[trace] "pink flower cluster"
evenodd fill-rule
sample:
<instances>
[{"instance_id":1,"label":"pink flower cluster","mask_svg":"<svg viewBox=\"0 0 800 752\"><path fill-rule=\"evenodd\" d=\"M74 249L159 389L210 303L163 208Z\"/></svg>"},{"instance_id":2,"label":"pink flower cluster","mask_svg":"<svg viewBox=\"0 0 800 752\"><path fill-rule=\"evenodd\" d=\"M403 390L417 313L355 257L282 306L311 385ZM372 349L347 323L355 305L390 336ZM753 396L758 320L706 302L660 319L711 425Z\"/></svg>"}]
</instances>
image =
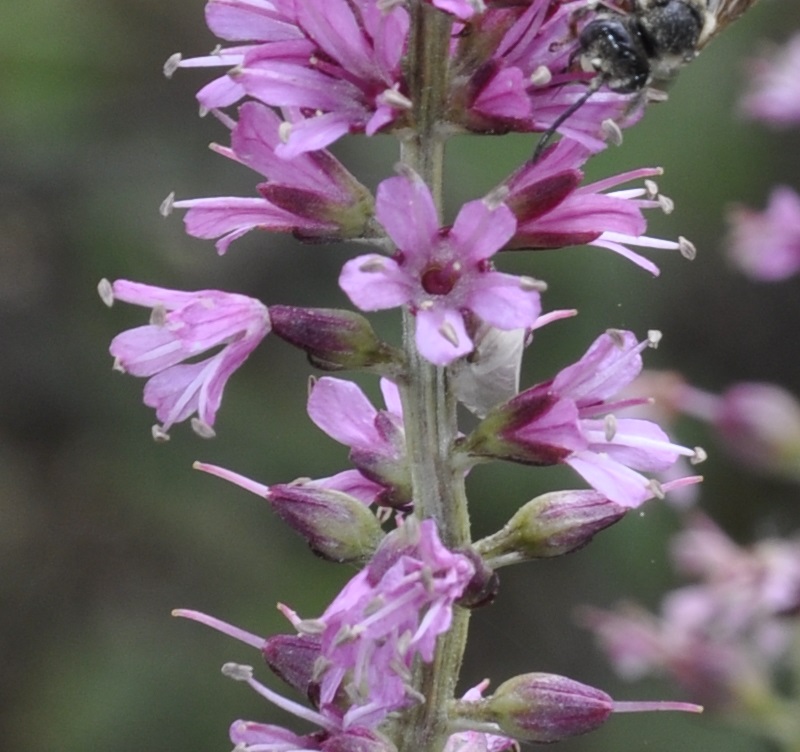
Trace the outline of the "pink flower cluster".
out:
<instances>
[{"instance_id":1,"label":"pink flower cluster","mask_svg":"<svg viewBox=\"0 0 800 752\"><path fill-rule=\"evenodd\" d=\"M654 331L642 343L629 331L608 330L581 358L546 381L519 392L521 355L535 330L576 311L543 311L544 281L499 270L501 253L550 250L585 244L611 251L655 275L659 268L635 248L695 253L692 243L648 237L644 211L673 208L652 180L661 170L647 167L585 184L584 163L641 115L644 100L599 88L584 99L592 74L579 68L577 32L592 16L583 0L418 0L208 0L207 25L226 44L204 58L171 58L165 69L219 67L224 72L201 89L197 99L230 131L230 145L212 149L260 175L253 195L166 200L163 213L182 208L188 235L215 240L219 254L253 230L287 233L307 242L357 241L368 248L346 261L337 281L352 304L363 313L398 308L406 314L405 350L382 341L361 312L264 304L246 296L214 290L184 292L121 280L101 283L101 296L151 309L150 323L119 334L109 347L118 369L146 378L144 402L157 411L156 437L164 439L174 424L190 419L197 433L210 437L226 381L268 334L306 352L312 364L326 371L353 369L380 376L385 407L377 410L357 385L328 375L310 382L308 416L322 431L348 448L351 468L328 478L265 485L207 463L195 466L255 493L324 559L363 566L317 619L304 619L281 605L295 633L264 639L196 611L176 611L256 647L275 674L308 697L311 707L288 700L256 680L252 668L228 663L223 671L319 729L307 735L247 720L234 723L229 734L237 749L394 752L385 732L402 712L425 700L414 680L433 661L459 610L488 603L498 589L494 568L526 558L567 554L647 500L698 479L686 478L661 484L655 477L697 452L673 443L653 421L616 415L647 400L618 396L642 370L641 352L660 338ZM462 133L549 132L534 156L487 194L463 204L450 224L443 221L435 192L407 163L370 191L327 149L347 134L392 134L406 143L419 126L420 93L412 69L422 14L443 21L444 106L435 137ZM455 543L438 519L427 518L412 459L420 416L410 395L422 371L444 386L453 418L441 443L441 485L464 478L474 464L491 460L570 466L595 490L551 493L529 503L514 520L515 528L471 545L465 537ZM452 705L445 749L498 752L519 741L552 741L596 728L613 712L652 709L698 710L682 704L616 703L605 693L565 677L535 673L510 679L488 698L483 683ZM467 436L455 429L457 401L478 417ZM561 137L547 148L553 124Z\"/></svg>"}]
</instances>

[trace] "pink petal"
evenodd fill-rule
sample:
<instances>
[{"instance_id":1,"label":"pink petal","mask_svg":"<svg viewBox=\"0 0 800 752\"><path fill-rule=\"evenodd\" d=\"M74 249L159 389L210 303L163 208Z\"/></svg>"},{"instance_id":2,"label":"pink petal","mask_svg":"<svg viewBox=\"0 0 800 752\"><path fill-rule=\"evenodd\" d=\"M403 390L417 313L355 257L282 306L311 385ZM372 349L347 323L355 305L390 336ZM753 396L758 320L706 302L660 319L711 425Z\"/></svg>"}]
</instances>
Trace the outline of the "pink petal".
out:
<instances>
[{"instance_id":1,"label":"pink petal","mask_svg":"<svg viewBox=\"0 0 800 752\"><path fill-rule=\"evenodd\" d=\"M365 311L384 310L405 304L411 299L413 291L413 282L394 260L377 254L370 254L352 259L345 264L339 278L340 286L356 306Z\"/></svg>"},{"instance_id":2,"label":"pink petal","mask_svg":"<svg viewBox=\"0 0 800 752\"><path fill-rule=\"evenodd\" d=\"M436 308L428 310L419 310L416 315L416 343L420 353L428 360L437 366L444 366L456 359L472 351L473 347L472 341L467 334L461 314L451 309L443 308ZM455 344L440 331L444 327L455 337Z\"/></svg>"}]
</instances>

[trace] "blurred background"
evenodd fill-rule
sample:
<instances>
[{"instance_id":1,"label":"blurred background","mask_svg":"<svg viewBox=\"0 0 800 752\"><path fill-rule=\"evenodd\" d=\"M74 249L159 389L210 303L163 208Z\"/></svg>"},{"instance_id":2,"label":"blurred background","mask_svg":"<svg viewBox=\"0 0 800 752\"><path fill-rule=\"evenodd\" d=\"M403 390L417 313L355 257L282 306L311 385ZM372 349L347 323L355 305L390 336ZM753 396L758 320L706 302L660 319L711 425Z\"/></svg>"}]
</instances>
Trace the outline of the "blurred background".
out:
<instances>
[{"instance_id":1,"label":"blurred background","mask_svg":"<svg viewBox=\"0 0 800 752\"><path fill-rule=\"evenodd\" d=\"M263 635L287 630L274 605L282 600L307 617L317 615L353 570L315 560L256 497L190 469L195 458L220 464L266 483L333 474L346 466L346 451L312 427L303 410L309 369L302 355L270 338L231 381L212 442L179 425L166 445L150 440L151 412L141 404L142 381L112 373L107 347L115 333L144 321L144 312L119 305L108 311L94 292L100 277L125 278L186 290L213 287L247 293L269 303L346 306L335 278L352 249L299 245L288 239L253 233L220 259L211 244L184 236L180 214L162 219L157 208L164 196L252 195L254 176L205 149L227 135L214 118L198 119L194 93L208 77L201 71L181 71L169 82L160 70L171 53L203 54L217 44L203 24L203 0L29 0L0 7L0 556L0 749L21 749L208 752L228 749L227 726L236 718L281 722L280 714L218 672L223 661L259 663L254 652L198 625L170 618L172 607L194 607ZM798 21L797 2L764 0L679 76L667 103L651 108L643 122L590 165L591 179L643 165L664 166L660 188L677 202L672 216L650 215L650 235L692 238L700 252L694 263L662 252L659 280L616 257L590 248L518 256L504 266L548 280L547 307L579 307L580 317L544 329L527 356L527 383L579 357L597 333L611 326L665 332L661 348L648 354L648 366L681 369L694 384L715 391L741 379L771 380L800 393L798 280L757 286L730 269L723 256L726 207L737 201L760 207L777 181L800 187L800 133L773 133L736 115L745 62L767 40L784 41ZM464 689L488 675L495 684L521 670L557 672L603 688L619 699L681 698L667 683L621 684L573 617L578 604L609 606L624 596L653 607L676 580L669 570L665 545L677 522L665 504L651 503L575 555L505 571L496 604L477 612L464 675ZM797 487L752 475L716 449L707 432L691 427L680 438L710 451L702 503L738 541L796 531L800 517ZM619 716L593 735L561 744L563 750L762 750L760 743L703 717ZM544 491L579 485L568 473L496 465L479 469L469 478L476 537L497 530L521 503ZM485 192L532 152L532 138L454 139L448 155L452 208ZM336 151L369 186L388 174L397 154L391 137L342 141Z\"/></svg>"}]
</instances>

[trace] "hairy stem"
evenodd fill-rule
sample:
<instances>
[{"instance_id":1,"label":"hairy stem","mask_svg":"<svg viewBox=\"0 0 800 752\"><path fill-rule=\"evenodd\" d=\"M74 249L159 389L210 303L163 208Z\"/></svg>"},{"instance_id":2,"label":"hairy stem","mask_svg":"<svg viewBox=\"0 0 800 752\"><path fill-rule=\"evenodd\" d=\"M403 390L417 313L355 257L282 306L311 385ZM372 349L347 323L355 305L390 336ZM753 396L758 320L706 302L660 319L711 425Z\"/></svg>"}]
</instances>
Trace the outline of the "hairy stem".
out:
<instances>
[{"instance_id":1,"label":"hairy stem","mask_svg":"<svg viewBox=\"0 0 800 752\"><path fill-rule=\"evenodd\" d=\"M449 386L449 374L446 368L437 368L420 356L415 345L413 316L407 310L404 314L404 344L409 365L408 378L402 391L408 454L412 477L416 513L422 518L435 517L443 541L449 548L459 548L469 543L470 537L463 472L453 470L451 460L452 446L457 434L456 401ZM401 161L420 175L430 188L440 215L442 204L442 184L445 137L441 122L446 106L451 18L428 5L416 2L411 5L412 21L406 72L414 105L414 127L401 145ZM440 752L447 738L447 703L453 696L466 643L468 611L456 607L451 629L440 637L433 663L417 665L413 684L425 698L403 721L395 740L400 752Z\"/></svg>"}]
</instances>

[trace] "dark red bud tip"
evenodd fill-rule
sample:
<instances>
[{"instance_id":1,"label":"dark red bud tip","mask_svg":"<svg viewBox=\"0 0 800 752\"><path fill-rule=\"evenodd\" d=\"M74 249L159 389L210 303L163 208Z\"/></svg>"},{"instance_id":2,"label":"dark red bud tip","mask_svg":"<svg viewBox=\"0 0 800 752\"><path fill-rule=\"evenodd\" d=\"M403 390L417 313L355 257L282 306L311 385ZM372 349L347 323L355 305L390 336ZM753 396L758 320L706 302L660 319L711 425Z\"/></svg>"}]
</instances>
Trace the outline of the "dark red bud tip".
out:
<instances>
[{"instance_id":1,"label":"dark red bud tip","mask_svg":"<svg viewBox=\"0 0 800 752\"><path fill-rule=\"evenodd\" d=\"M276 635L266 639L262 647L262 655L266 663L273 672L286 683L305 695L309 695L314 673L314 665L320 654L321 637L309 635Z\"/></svg>"}]
</instances>

